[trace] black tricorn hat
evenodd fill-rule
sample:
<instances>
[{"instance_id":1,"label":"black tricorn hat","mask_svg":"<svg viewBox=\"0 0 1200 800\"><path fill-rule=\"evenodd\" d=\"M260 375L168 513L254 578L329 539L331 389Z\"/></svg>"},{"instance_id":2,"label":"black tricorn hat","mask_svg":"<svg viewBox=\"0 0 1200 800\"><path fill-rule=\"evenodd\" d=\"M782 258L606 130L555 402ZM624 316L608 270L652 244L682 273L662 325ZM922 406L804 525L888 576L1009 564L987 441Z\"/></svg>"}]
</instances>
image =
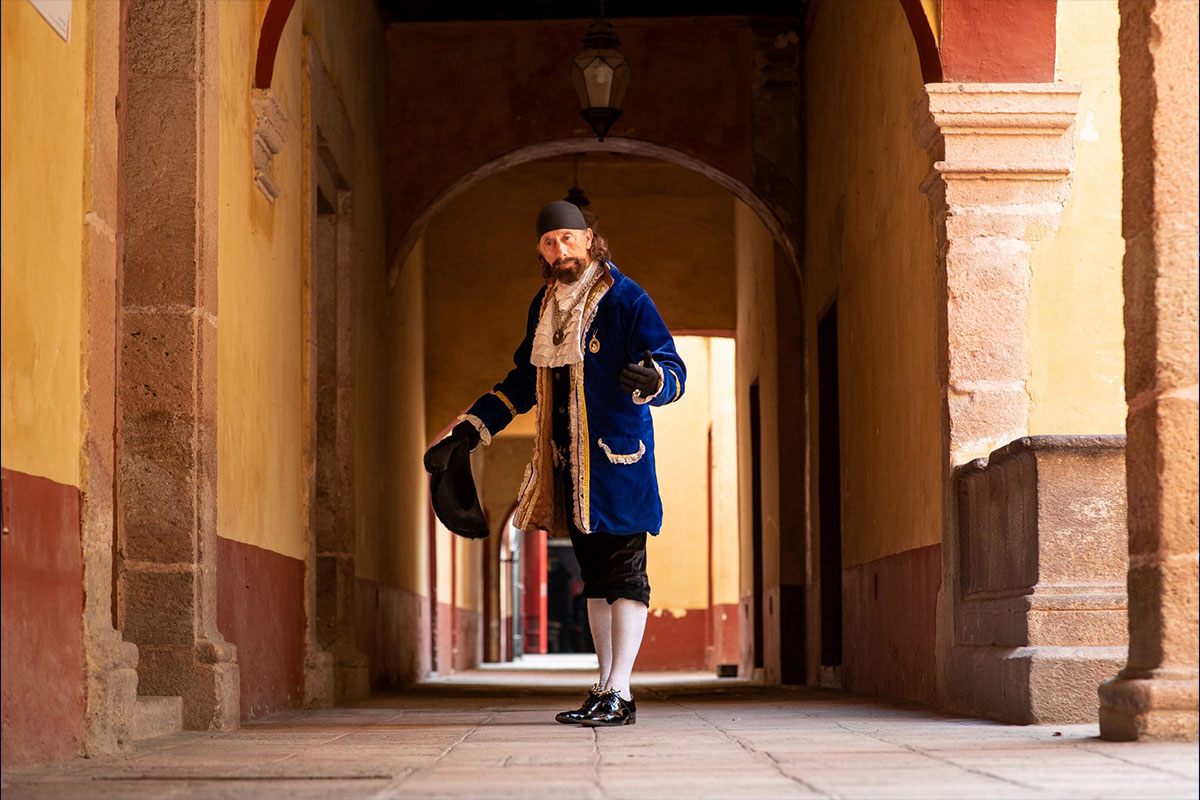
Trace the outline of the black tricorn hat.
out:
<instances>
[{"instance_id":1,"label":"black tricorn hat","mask_svg":"<svg viewBox=\"0 0 1200 800\"><path fill-rule=\"evenodd\" d=\"M490 532L479 501L470 463L470 444L465 438L449 437L429 449L424 458L424 464L431 477L430 490L434 511L439 520L452 532L468 538L486 538Z\"/></svg>"}]
</instances>

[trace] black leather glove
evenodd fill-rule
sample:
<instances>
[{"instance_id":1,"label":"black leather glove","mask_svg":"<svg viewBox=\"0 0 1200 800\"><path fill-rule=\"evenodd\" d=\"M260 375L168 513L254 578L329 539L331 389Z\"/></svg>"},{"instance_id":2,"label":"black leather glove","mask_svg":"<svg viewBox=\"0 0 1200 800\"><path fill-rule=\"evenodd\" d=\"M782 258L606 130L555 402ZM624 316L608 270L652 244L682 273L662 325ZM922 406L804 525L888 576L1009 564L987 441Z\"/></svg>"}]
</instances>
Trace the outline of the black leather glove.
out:
<instances>
[{"instance_id":1,"label":"black leather glove","mask_svg":"<svg viewBox=\"0 0 1200 800\"><path fill-rule=\"evenodd\" d=\"M423 460L427 471L432 473L431 463L439 461L435 455L442 450L454 446L457 442L466 441L469 452L473 451L481 439L479 432L471 423L464 421L454 427L448 436L431 446L426 452Z\"/></svg>"},{"instance_id":2,"label":"black leather glove","mask_svg":"<svg viewBox=\"0 0 1200 800\"><path fill-rule=\"evenodd\" d=\"M647 398L655 394L660 388L660 377L655 365L653 357L649 350L645 350L640 364L631 363L626 365L621 374L620 379L621 388L635 397Z\"/></svg>"}]
</instances>

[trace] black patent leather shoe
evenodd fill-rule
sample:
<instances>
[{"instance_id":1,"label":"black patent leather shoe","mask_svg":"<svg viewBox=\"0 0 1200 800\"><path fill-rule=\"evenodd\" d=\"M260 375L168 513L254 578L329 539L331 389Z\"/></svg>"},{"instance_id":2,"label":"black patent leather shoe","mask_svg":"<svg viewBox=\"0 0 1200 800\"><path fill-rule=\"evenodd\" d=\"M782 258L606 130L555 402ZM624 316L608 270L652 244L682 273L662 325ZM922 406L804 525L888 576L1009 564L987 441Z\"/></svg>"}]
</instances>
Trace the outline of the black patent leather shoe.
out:
<instances>
[{"instance_id":1,"label":"black patent leather shoe","mask_svg":"<svg viewBox=\"0 0 1200 800\"><path fill-rule=\"evenodd\" d=\"M581 725L588 727L607 727L636 724L636 703L632 700L626 701L615 691L610 690L602 694L599 702L582 718Z\"/></svg>"},{"instance_id":2,"label":"black patent leather shoe","mask_svg":"<svg viewBox=\"0 0 1200 800\"><path fill-rule=\"evenodd\" d=\"M594 685L589 689L587 697L580 708L573 710L562 712L556 715L555 720L560 723L565 724L579 724L583 719L601 700L603 696L600 692L598 686Z\"/></svg>"}]
</instances>

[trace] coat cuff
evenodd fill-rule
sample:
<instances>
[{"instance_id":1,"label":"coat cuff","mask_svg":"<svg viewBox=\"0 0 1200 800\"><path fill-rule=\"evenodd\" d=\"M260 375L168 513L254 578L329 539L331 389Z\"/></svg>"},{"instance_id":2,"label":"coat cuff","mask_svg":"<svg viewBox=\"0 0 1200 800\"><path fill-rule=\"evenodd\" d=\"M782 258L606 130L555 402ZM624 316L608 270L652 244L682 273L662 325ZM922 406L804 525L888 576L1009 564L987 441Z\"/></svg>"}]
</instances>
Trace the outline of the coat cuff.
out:
<instances>
[{"instance_id":1,"label":"coat cuff","mask_svg":"<svg viewBox=\"0 0 1200 800\"><path fill-rule=\"evenodd\" d=\"M661 393L665 385L663 369L656 359L653 363L658 375L659 382L657 390L652 395L646 396L636 396L632 398L635 404L642 405L649 403Z\"/></svg>"},{"instance_id":2,"label":"coat cuff","mask_svg":"<svg viewBox=\"0 0 1200 800\"><path fill-rule=\"evenodd\" d=\"M472 414L463 414L458 417L457 421L470 423L476 429L480 436L480 440L484 446L490 445L492 437L490 432L484 422L478 417Z\"/></svg>"}]
</instances>

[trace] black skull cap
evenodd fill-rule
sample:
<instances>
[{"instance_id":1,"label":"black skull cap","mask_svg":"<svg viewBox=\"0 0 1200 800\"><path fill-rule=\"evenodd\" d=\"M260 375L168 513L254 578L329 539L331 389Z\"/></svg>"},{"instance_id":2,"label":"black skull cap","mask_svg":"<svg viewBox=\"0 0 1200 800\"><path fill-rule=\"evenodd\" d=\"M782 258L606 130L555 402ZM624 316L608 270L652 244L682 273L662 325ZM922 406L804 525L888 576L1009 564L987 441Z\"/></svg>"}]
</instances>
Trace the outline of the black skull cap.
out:
<instances>
[{"instance_id":1,"label":"black skull cap","mask_svg":"<svg viewBox=\"0 0 1200 800\"><path fill-rule=\"evenodd\" d=\"M581 210L574 204L564 200L560 200L549 203L540 210L537 219L537 237L539 238L547 232L560 229L586 230L588 226Z\"/></svg>"}]
</instances>

